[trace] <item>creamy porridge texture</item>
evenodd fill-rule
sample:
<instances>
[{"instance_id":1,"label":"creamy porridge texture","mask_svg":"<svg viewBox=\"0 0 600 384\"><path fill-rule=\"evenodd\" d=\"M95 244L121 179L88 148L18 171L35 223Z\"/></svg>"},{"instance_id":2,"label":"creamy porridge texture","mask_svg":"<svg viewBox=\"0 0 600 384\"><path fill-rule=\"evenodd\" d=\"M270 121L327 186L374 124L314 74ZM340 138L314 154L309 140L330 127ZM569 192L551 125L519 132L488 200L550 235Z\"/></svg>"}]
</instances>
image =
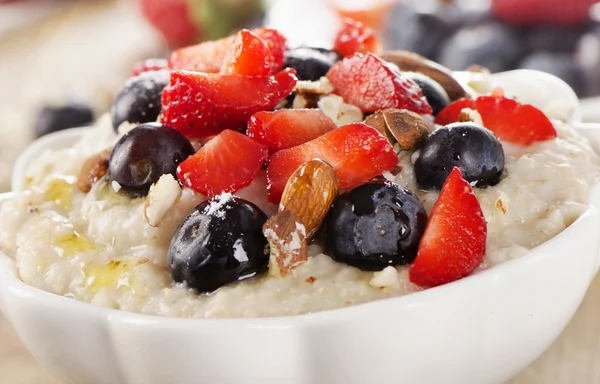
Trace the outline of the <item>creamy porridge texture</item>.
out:
<instances>
[{"instance_id":1,"label":"creamy porridge texture","mask_svg":"<svg viewBox=\"0 0 600 384\"><path fill-rule=\"evenodd\" d=\"M202 318L291 316L343 307L406 294L448 283L522 255L562 232L586 210L590 193L600 174L600 160L586 139L570 126L568 108L549 107L544 111L515 101L493 87L490 76L479 73L468 91L448 72L411 53L387 54L393 64L372 53L380 48L375 40L360 46L346 39L336 40L336 51L311 48L286 49L285 40L275 29L240 30L236 37L176 50L169 59L169 70L151 70L129 80L110 109L73 147L41 153L26 169L26 189L0 206L0 248L15 259L21 280L48 292L100 306L153 315ZM365 26L345 22L341 35L360 36ZM202 62L208 51L217 56Z\"/></svg>"}]
</instances>

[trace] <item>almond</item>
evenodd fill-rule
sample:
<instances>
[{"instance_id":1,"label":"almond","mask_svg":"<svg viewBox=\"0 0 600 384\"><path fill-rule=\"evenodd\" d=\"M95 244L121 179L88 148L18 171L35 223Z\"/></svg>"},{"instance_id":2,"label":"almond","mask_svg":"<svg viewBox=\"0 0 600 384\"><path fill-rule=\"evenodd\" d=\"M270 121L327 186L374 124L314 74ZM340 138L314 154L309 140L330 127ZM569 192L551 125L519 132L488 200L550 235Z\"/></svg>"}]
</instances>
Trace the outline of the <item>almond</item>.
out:
<instances>
[{"instance_id":1,"label":"almond","mask_svg":"<svg viewBox=\"0 0 600 384\"><path fill-rule=\"evenodd\" d=\"M166 174L161 176L157 182L151 186L144 207L144 216L148 224L153 227L158 227L161 221L171 208L175 204L178 202L182 194L181 188L179 184L171 174Z\"/></svg>"},{"instance_id":2,"label":"almond","mask_svg":"<svg viewBox=\"0 0 600 384\"><path fill-rule=\"evenodd\" d=\"M365 124L372 126L385 135L391 143L397 142L400 150L414 150L419 144L429 133L427 123L423 117L411 111L402 109L391 108L376 112L365 120Z\"/></svg>"},{"instance_id":3,"label":"almond","mask_svg":"<svg viewBox=\"0 0 600 384\"><path fill-rule=\"evenodd\" d=\"M108 164L111 151L109 148L92 156L85 161L79 173L76 185L79 190L85 193L89 192L95 182L106 174L108 169Z\"/></svg>"},{"instance_id":4,"label":"almond","mask_svg":"<svg viewBox=\"0 0 600 384\"><path fill-rule=\"evenodd\" d=\"M460 122L472 122L480 125L484 125L483 124L481 116L478 111L469 108L466 108L462 109L459 115L458 120Z\"/></svg>"},{"instance_id":5,"label":"almond","mask_svg":"<svg viewBox=\"0 0 600 384\"><path fill-rule=\"evenodd\" d=\"M382 54L383 59L398 66L400 70L418 72L430 77L439 83L446 91L452 102L465 97L469 97L469 95L462 86L453 76L451 70L422 56L412 52L404 51L387 51Z\"/></svg>"},{"instance_id":6,"label":"almond","mask_svg":"<svg viewBox=\"0 0 600 384\"><path fill-rule=\"evenodd\" d=\"M338 193L339 189L339 181L334 169L327 163L319 159L314 159L302 165L290 176L283 193L279 208L280 211L289 210L296 215L304 226L309 239L313 236L321 224Z\"/></svg>"},{"instance_id":7,"label":"almond","mask_svg":"<svg viewBox=\"0 0 600 384\"><path fill-rule=\"evenodd\" d=\"M308 259L306 230L299 217L289 210L285 209L272 216L264 225L263 232L270 245L269 275L280 278L284 277L295 267Z\"/></svg>"}]
</instances>

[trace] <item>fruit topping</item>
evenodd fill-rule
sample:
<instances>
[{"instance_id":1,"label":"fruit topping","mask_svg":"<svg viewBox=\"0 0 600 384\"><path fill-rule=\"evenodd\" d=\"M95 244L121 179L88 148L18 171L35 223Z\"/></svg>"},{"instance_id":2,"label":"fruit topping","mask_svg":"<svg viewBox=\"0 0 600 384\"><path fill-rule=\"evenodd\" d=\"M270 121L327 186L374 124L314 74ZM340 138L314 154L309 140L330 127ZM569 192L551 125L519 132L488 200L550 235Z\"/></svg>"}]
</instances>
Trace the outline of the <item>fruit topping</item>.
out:
<instances>
[{"instance_id":1,"label":"fruit topping","mask_svg":"<svg viewBox=\"0 0 600 384\"><path fill-rule=\"evenodd\" d=\"M343 97L345 101L358 107L364 112L374 112L381 109L392 108L408 109L417 113L431 114L432 110L417 84L412 80L377 56L370 53L364 55L359 54L349 57L337 63L332 67L327 76L335 89L335 93Z\"/></svg>"},{"instance_id":2,"label":"fruit topping","mask_svg":"<svg viewBox=\"0 0 600 384\"><path fill-rule=\"evenodd\" d=\"M386 136L391 143L397 142L400 150L414 150L423 140L429 133L426 121L419 115L410 111L391 108L374 113L365 119L365 124L373 127Z\"/></svg>"},{"instance_id":3,"label":"fruit topping","mask_svg":"<svg viewBox=\"0 0 600 384\"><path fill-rule=\"evenodd\" d=\"M108 170L109 158L111 154L111 150L107 149L92 156L85 161L79 173L76 185L81 192L86 193L90 191L94 183L106 174Z\"/></svg>"},{"instance_id":4,"label":"fruit topping","mask_svg":"<svg viewBox=\"0 0 600 384\"><path fill-rule=\"evenodd\" d=\"M286 52L285 55L284 67L294 68L297 72L298 80L316 81L327 74L329 70L339 59L334 51L330 53L325 53L319 50L307 47L299 47Z\"/></svg>"},{"instance_id":5,"label":"fruit topping","mask_svg":"<svg viewBox=\"0 0 600 384\"><path fill-rule=\"evenodd\" d=\"M314 159L300 166L290 177L285 187L279 207L280 211L287 210L291 211L299 218L299 222L304 225L306 238L310 239L316 233L324 219L339 191L339 181L334 169L327 163L318 159Z\"/></svg>"},{"instance_id":6,"label":"fruit topping","mask_svg":"<svg viewBox=\"0 0 600 384\"><path fill-rule=\"evenodd\" d=\"M93 122L93 113L89 106L82 104L71 104L57 107L45 107L38 113L34 127L34 131L37 138L54 132L70 128L85 126Z\"/></svg>"},{"instance_id":7,"label":"fruit topping","mask_svg":"<svg viewBox=\"0 0 600 384\"><path fill-rule=\"evenodd\" d=\"M276 152L271 157L267 172L269 200L274 203L279 203L286 184L291 176L300 165L317 158L323 160L334 168L339 179L341 188L347 190L357 186L377 176L381 175L383 171L391 171L398 164L398 159L391 145L386 138L373 128L361 123L357 123L337 128L313 140L298 146Z\"/></svg>"},{"instance_id":8,"label":"fruit topping","mask_svg":"<svg viewBox=\"0 0 600 384\"><path fill-rule=\"evenodd\" d=\"M440 189L451 171L456 167L460 169L464 178L478 187L498 184L504 169L505 161L503 146L490 130L473 123L455 123L439 128L426 138L419 150L418 156L414 164L414 170L417 182L423 188L430 189Z\"/></svg>"},{"instance_id":9,"label":"fruit topping","mask_svg":"<svg viewBox=\"0 0 600 384\"><path fill-rule=\"evenodd\" d=\"M122 122L137 123L155 122L161 112L161 97L163 88L169 83L169 72L165 70L142 73L138 76L129 79L123 88L117 95L114 100L111 107L110 112L113 128L117 131Z\"/></svg>"},{"instance_id":10,"label":"fruit topping","mask_svg":"<svg viewBox=\"0 0 600 384\"><path fill-rule=\"evenodd\" d=\"M410 281L424 287L430 287L454 281L469 275L481 264L485 255L486 247L487 225L482 210L469 182L463 179L458 168L454 168L448 177L431 212L425 231L419 245L417 256L409 271Z\"/></svg>"},{"instance_id":11,"label":"fruit topping","mask_svg":"<svg viewBox=\"0 0 600 384\"><path fill-rule=\"evenodd\" d=\"M531 105L521 103L503 96L481 96L476 99L462 99L452 103L438 114L435 122L442 125L458 122L460 114L466 107L477 111L481 117L484 126L490 130L501 140L517 145L528 146L536 142L550 140L557 137L557 133L551 122L542 111Z\"/></svg>"},{"instance_id":12,"label":"fruit topping","mask_svg":"<svg viewBox=\"0 0 600 384\"><path fill-rule=\"evenodd\" d=\"M170 174L166 174L161 176L157 182L151 186L144 206L144 216L149 226L158 227L161 221L171 208L180 198L182 194L182 191L178 181Z\"/></svg>"},{"instance_id":13,"label":"fruit topping","mask_svg":"<svg viewBox=\"0 0 600 384\"><path fill-rule=\"evenodd\" d=\"M345 103L342 97L332 94L321 97L317 103L318 108L327 116L333 120L338 127L363 121L363 113L359 108L351 104Z\"/></svg>"},{"instance_id":14,"label":"fruit topping","mask_svg":"<svg viewBox=\"0 0 600 384\"><path fill-rule=\"evenodd\" d=\"M183 70L188 70L211 73L218 73L221 69L225 60L226 55L234 44L235 39L235 35L213 41L209 41L176 50L172 52L168 60L169 68ZM266 28L258 28L250 31L265 41L270 52L269 64L274 71L281 69L283 64L286 41L285 37L275 30Z\"/></svg>"},{"instance_id":15,"label":"fruit topping","mask_svg":"<svg viewBox=\"0 0 600 384\"><path fill-rule=\"evenodd\" d=\"M225 192L234 192L249 185L259 172L268 156L268 148L248 136L232 130L225 130L209 141L192 156L180 164L177 170L177 176L183 185L211 198Z\"/></svg>"},{"instance_id":16,"label":"fruit topping","mask_svg":"<svg viewBox=\"0 0 600 384\"><path fill-rule=\"evenodd\" d=\"M396 65L400 70L421 73L431 78L441 85L445 90L451 101L457 100L468 96L468 94L459 82L453 76L451 70L435 62L429 60L424 57L412 52L404 51L389 51L382 54L382 58L387 61Z\"/></svg>"},{"instance_id":17,"label":"fruit topping","mask_svg":"<svg viewBox=\"0 0 600 384\"><path fill-rule=\"evenodd\" d=\"M235 35L234 41L225 58L220 73L226 75L264 76L271 74L271 64L268 59L269 57L269 49L264 41L255 34L248 30L242 30Z\"/></svg>"},{"instance_id":18,"label":"fruit topping","mask_svg":"<svg viewBox=\"0 0 600 384\"><path fill-rule=\"evenodd\" d=\"M173 71L169 85L164 90L162 98L162 122L175 128L190 138L205 138L219 133L225 129L232 129L241 130L246 128L247 121L254 113L265 110L272 110L291 93L296 83L296 78L293 69L286 69L271 77L253 77L234 75L209 74L197 72L183 71Z\"/></svg>"},{"instance_id":19,"label":"fruit topping","mask_svg":"<svg viewBox=\"0 0 600 384\"><path fill-rule=\"evenodd\" d=\"M114 147L109 159L108 178L119 184L120 188L134 196L145 195L153 183L157 182L162 175L167 174L175 175L178 165L194 153L194 149L188 140L178 132L171 128L157 123L147 123L133 129L121 137Z\"/></svg>"},{"instance_id":20,"label":"fruit topping","mask_svg":"<svg viewBox=\"0 0 600 384\"><path fill-rule=\"evenodd\" d=\"M284 109L271 112L265 111L254 113L248 123L247 135L253 138L257 141L269 147L272 152L302 144L314 139L336 128L335 123L318 109Z\"/></svg>"},{"instance_id":21,"label":"fruit topping","mask_svg":"<svg viewBox=\"0 0 600 384\"><path fill-rule=\"evenodd\" d=\"M381 45L375 33L375 31L361 23L348 18L343 20L343 24L335 39L334 45L334 49L344 56L350 56L356 53L365 53L369 52L378 53L381 49Z\"/></svg>"},{"instance_id":22,"label":"fruit topping","mask_svg":"<svg viewBox=\"0 0 600 384\"><path fill-rule=\"evenodd\" d=\"M147 59L147 60L135 63L132 69L132 76L137 76L141 74L141 73L161 70L167 68L168 66L167 60L163 59Z\"/></svg>"},{"instance_id":23,"label":"fruit topping","mask_svg":"<svg viewBox=\"0 0 600 384\"><path fill-rule=\"evenodd\" d=\"M436 115L450 103L448 95L442 86L430 77L417 72L404 72L404 74L415 82L420 87L423 94L427 100L433 111L433 115Z\"/></svg>"},{"instance_id":24,"label":"fruit topping","mask_svg":"<svg viewBox=\"0 0 600 384\"><path fill-rule=\"evenodd\" d=\"M413 261L417 253L417 247L427 222L427 215L419 199L410 191L390 182L373 182L360 186L337 198L331 209L326 226L326 240L327 248L334 259L364 270L381 270L388 266L408 264Z\"/></svg>"},{"instance_id":25,"label":"fruit topping","mask_svg":"<svg viewBox=\"0 0 600 384\"><path fill-rule=\"evenodd\" d=\"M266 215L252 203L226 194L222 194L197 206L183 221L175 232L169 247L168 261L172 277L176 282L186 282L187 286L201 292L212 292L226 284L251 278L266 272L270 255L264 252L268 242L262 234L262 228L267 219Z\"/></svg>"},{"instance_id":26,"label":"fruit topping","mask_svg":"<svg viewBox=\"0 0 600 384\"><path fill-rule=\"evenodd\" d=\"M308 260L306 230L300 219L288 209L279 212L266 221L263 227L263 232L269 243L270 247L269 275L280 278L285 276L296 266Z\"/></svg>"}]
</instances>

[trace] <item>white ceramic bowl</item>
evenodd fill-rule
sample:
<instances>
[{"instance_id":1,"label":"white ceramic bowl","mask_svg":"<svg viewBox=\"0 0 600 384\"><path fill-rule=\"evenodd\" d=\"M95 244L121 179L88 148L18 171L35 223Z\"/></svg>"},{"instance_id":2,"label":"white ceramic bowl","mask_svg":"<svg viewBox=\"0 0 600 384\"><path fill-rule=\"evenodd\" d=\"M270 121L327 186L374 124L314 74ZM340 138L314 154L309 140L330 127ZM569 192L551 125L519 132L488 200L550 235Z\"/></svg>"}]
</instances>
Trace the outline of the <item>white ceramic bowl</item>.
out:
<instances>
[{"instance_id":1,"label":"white ceramic bowl","mask_svg":"<svg viewBox=\"0 0 600 384\"><path fill-rule=\"evenodd\" d=\"M103 384L227 383L296 384L362 384L366 383L473 384L501 383L513 376L540 355L562 331L578 307L599 266L598 256L600 225L600 186L592 191L589 209L572 225L556 237L530 251L527 255L456 282L418 293L342 309L295 317L255 319L178 319L141 315L97 307L40 291L21 282L17 276L13 260L0 253L0 307L32 354L56 376L68 383ZM578 128L596 144L600 144L600 126L577 124ZM559 95L565 95L565 85L551 78L543 83ZM22 167L43 148L25 151L20 163ZM518 71L504 75L503 84L519 83ZM68 144L65 135L57 134L55 143ZM53 147L55 140L48 138L44 147ZM22 168L15 171L15 177L24 177Z\"/></svg>"}]
</instances>

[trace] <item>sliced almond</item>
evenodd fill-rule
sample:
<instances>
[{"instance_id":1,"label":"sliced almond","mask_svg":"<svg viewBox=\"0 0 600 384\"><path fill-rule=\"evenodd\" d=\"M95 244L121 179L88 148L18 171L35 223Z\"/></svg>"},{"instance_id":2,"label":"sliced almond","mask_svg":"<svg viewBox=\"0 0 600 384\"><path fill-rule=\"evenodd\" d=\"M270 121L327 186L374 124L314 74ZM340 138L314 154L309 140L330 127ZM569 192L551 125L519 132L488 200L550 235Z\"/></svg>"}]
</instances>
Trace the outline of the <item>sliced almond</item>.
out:
<instances>
[{"instance_id":1,"label":"sliced almond","mask_svg":"<svg viewBox=\"0 0 600 384\"><path fill-rule=\"evenodd\" d=\"M83 165L78 176L76 185L79 190L85 193L89 192L95 182L106 174L108 169L108 164L111 151L109 148L88 158Z\"/></svg>"},{"instance_id":2,"label":"sliced almond","mask_svg":"<svg viewBox=\"0 0 600 384\"><path fill-rule=\"evenodd\" d=\"M399 51L387 51L382 54L383 59L397 65L402 71L408 71L419 72L430 77L439 83L446 91L452 101L469 96L468 92L460 84L452 75L452 71L445 67L413 52L397 50Z\"/></svg>"},{"instance_id":3,"label":"sliced almond","mask_svg":"<svg viewBox=\"0 0 600 384\"><path fill-rule=\"evenodd\" d=\"M334 88L327 77L321 77L320 80L314 81L298 81L294 90L298 93L307 93L319 95L327 95L333 92Z\"/></svg>"},{"instance_id":4,"label":"sliced almond","mask_svg":"<svg viewBox=\"0 0 600 384\"><path fill-rule=\"evenodd\" d=\"M469 108L465 108L463 109L462 109L459 115L458 120L460 122L473 122L480 125L484 125L483 124L481 116L477 110L474 110Z\"/></svg>"},{"instance_id":5,"label":"sliced almond","mask_svg":"<svg viewBox=\"0 0 600 384\"><path fill-rule=\"evenodd\" d=\"M144 216L148 224L153 227L158 227L162 220L174 204L178 202L182 194L181 188L179 184L171 174L166 174L161 176L157 182L151 186L144 207Z\"/></svg>"},{"instance_id":6,"label":"sliced almond","mask_svg":"<svg viewBox=\"0 0 600 384\"><path fill-rule=\"evenodd\" d=\"M264 225L263 232L270 245L269 275L280 278L284 277L295 267L304 262L308 259L306 230L299 217L289 210L285 209L272 216Z\"/></svg>"},{"instance_id":7,"label":"sliced almond","mask_svg":"<svg viewBox=\"0 0 600 384\"><path fill-rule=\"evenodd\" d=\"M429 133L427 123L424 118L418 114L408 110L403 109L389 108L375 113L365 120L365 124L372 126L385 135L391 143L398 142L398 151L409 150L414 150Z\"/></svg>"},{"instance_id":8,"label":"sliced almond","mask_svg":"<svg viewBox=\"0 0 600 384\"><path fill-rule=\"evenodd\" d=\"M384 111L379 111L372 114L367 117L364 121L365 124L374 128L387 138L390 143L393 144L395 143L395 138L391 134L387 126L384 115Z\"/></svg>"},{"instance_id":9,"label":"sliced almond","mask_svg":"<svg viewBox=\"0 0 600 384\"><path fill-rule=\"evenodd\" d=\"M339 190L339 181L334 169L327 163L319 159L314 159L302 165L292 174L287 183L283 193L279 208L280 211L289 210L299 217L301 223L304 225L309 239L314 235L324 219Z\"/></svg>"}]
</instances>

